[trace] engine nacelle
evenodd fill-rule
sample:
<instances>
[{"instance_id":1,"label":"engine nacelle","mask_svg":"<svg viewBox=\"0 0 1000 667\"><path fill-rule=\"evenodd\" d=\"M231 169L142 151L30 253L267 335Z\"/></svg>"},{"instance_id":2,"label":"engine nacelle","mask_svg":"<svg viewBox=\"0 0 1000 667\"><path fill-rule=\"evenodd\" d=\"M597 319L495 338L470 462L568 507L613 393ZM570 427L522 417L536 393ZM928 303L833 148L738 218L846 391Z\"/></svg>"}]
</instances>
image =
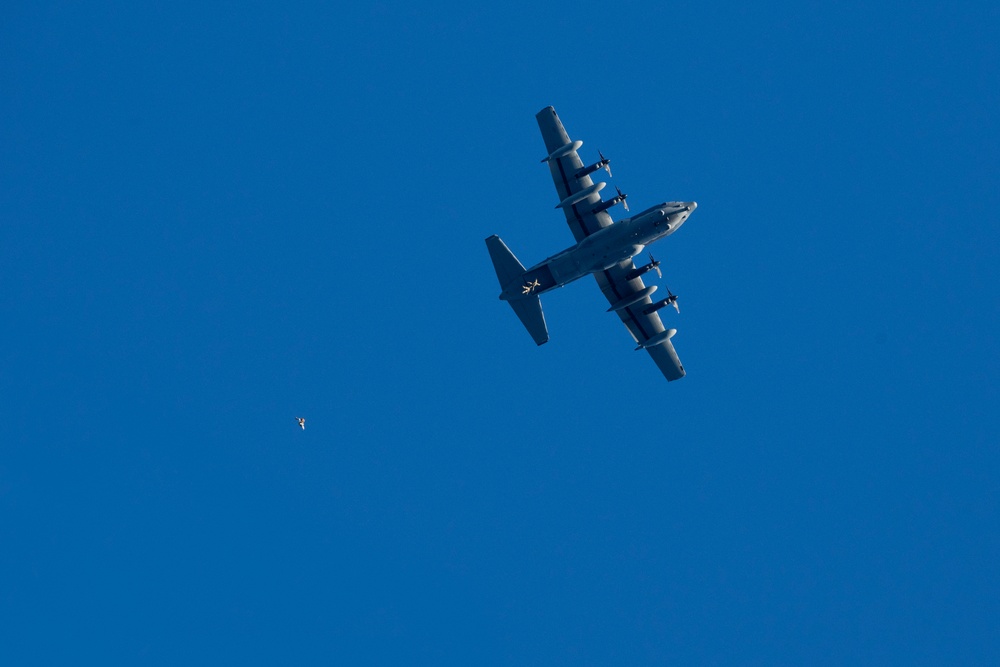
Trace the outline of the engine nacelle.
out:
<instances>
[{"instance_id":1,"label":"engine nacelle","mask_svg":"<svg viewBox=\"0 0 1000 667\"><path fill-rule=\"evenodd\" d=\"M579 179L600 169L607 168L608 162L607 160L602 160L580 169L574 174L575 178Z\"/></svg>"},{"instance_id":2,"label":"engine nacelle","mask_svg":"<svg viewBox=\"0 0 1000 667\"><path fill-rule=\"evenodd\" d=\"M666 298L652 304L643 309L643 314L649 314L658 310L676 301L676 296L671 296Z\"/></svg>"},{"instance_id":3,"label":"engine nacelle","mask_svg":"<svg viewBox=\"0 0 1000 667\"><path fill-rule=\"evenodd\" d=\"M658 266L659 263L651 262L643 266L638 267L630 271L626 274L626 280L632 280L641 276Z\"/></svg>"},{"instance_id":4,"label":"engine nacelle","mask_svg":"<svg viewBox=\"0 0 1000 667\"><path fill-rule=\"evenodd\" d=\"M611 199L600 203L592 209L591 213L596 214L605 211L618 204L621 203L626 210L629 210L626 201L628 195L622 193L618 189L618 195Z\"/></svg>"}]
</instances>

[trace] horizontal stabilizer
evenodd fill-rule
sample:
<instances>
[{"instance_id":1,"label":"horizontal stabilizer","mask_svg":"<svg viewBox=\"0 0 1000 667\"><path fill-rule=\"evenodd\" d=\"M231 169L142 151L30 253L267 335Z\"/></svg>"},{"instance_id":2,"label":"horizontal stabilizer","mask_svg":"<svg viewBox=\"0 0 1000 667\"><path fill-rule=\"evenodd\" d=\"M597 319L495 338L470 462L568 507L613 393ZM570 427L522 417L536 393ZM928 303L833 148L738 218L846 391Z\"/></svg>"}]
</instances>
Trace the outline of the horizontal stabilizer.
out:
<instances>
[{"instance_id":1,"label":"horizontal stabilizer","mask_svg":"<svg viewBox=\"0 0 1000 667\"><path fill-rule=\"evenodd\" d=\"M539 296L532 297L508 302L511 306L537 345L541 345L550 340Z\"/></svg>"},{"instance_id":2,"label":"horizontal stabilizer","mask_svg":"<svg viewBox=\"0 0 1000 667\"><path fill-rule=\"evenodd\" d=\"M520 278L525 271L523 266L497 235L492 235L485 240L502 290L512 282Z\"/></svg>"},{"instance_id":3,"label":"horizontal stabilizer","mask_svg":"<svg viewBox=\"0 0 1000 667\"><path fill-rule=\"evenodd\" d=\"M507 288L512 282L522 279L525 273L524 267L498 236L494 235L485 240L502 290ZM508 302L537 345L547 342L549 337L539 297L535 295L508 301Z\"/></svg>"}]
</instances>

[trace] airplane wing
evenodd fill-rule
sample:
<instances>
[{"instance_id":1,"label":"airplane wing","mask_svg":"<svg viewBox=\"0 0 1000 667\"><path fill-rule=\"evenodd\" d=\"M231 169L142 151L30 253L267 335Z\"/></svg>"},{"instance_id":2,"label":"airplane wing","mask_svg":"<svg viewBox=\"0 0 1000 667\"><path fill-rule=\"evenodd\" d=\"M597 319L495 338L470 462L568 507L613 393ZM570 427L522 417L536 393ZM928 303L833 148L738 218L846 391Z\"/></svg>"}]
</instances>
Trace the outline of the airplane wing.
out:
<instances>
[{"instance_id":1,"label":"airplane wing","mask_svg":"<svg viewBox=\"0 0 1000 667\"><path fill-rule=\"evenodd\" d=\"M577 242L614 222L606 211L595 212L591 211L602 199L598 188L589 193L584 192L595 186L590 174L576 176L585 167L577 152L582 142L572 142L553 107L549 106L537 113L536 117L548 155L546 159L561 203L570 200L563 208L570 228ZM617 304L646 288L640 276L628 281L627 274L635 268L632 260L626 260L594 276L610 304ZM616 311L638 344L642 344L666 331L657 312L643 313L644 308L652 304L652 298L645 296L634 304ZM678 380L686 374L669 337L661 343L648 347L647 351L668 381Z\"/></svg>"},{"instance_id":2,"label":"airplane wing","mask_svg":"<svg viewBox=\"0 0 1000 667\"><path fill-rule=\"evenodd\" d=\"M635 268L632 260L628 259L602 272L594 273L595 277L602 291L611 304L620 303L623 299L644 289L644 285L641 276L627 281L627 274ZM642 311L653 302L649 295L617 312L637 343L642 344L666 330L660 319L658 310L647 314ZM686 374L669 337L661 343L645 348L668 381L678 380Z\"/></svg>"},{"instance_id":3,"label":"airplane wing","mask_svg":"<svg viewBox=\"0 0 1000 667\"><path fill-rule=\"evenodd\" d=\"M557 157L547 158L560 203L595 185L589 174L577 178L576 173L585 167L576 150L579 146L572 142L553 107L549 106L535 114L549 156L560 153ZM591 209L602 199L599 191L594 191L576 202L563 207L569 226L577 242L602 228L612 224L611 216L605 210L592 214Z\"/></svg>"}]
</instances>

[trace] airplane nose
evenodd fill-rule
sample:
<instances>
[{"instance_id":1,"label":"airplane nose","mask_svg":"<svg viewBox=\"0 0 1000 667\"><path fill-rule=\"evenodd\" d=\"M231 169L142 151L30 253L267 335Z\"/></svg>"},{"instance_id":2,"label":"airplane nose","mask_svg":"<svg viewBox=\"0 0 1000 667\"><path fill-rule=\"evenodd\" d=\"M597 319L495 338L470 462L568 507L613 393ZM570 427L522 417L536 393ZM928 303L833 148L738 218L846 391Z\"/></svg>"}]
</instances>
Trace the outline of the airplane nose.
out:
<instances>
[{"instance_id":1,"label":"airplane nose","mask_svg":"<svg viewBox=\"0 0 1000 667\"><path fill-rule=\"evenodd\" d=\"M690 210L692 213L697 207L697 203L695 202L690 202L686 203L686 205Z\"/></svg>"}]
</instances>

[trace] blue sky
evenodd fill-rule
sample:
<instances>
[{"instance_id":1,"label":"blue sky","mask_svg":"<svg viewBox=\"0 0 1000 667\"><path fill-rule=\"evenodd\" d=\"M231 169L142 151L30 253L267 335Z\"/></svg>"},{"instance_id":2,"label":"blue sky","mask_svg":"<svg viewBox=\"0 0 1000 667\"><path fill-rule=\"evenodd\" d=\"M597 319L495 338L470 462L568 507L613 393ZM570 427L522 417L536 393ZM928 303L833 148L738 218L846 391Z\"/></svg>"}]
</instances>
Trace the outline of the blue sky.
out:
<instances>
[{"instance_id":1,"label":"blue sky","mask_svg":"<svg viewBox=\"0 0 1000 667\"><path fill-rule=\"evenodd\" d=\"M1000 169L1000 14L993 4L678 4L624 3L268 3L15 3L0 20L0 324L3 334L0 398L0 637L10 664L685 664L994 664L1000 657L1000 498L997 408ZM537 349L499 294L483 239L496 232L527 265L566 247L573 239L559 211L533 114L551 103L588 160L600 149L614 160L615 183L639 209L665 200L696 200L700 206L680 232L652 247L683 310L665 314L689 376L668 386L587 279L543 297L552 341Z\"/></svg>"}]
</instances>

